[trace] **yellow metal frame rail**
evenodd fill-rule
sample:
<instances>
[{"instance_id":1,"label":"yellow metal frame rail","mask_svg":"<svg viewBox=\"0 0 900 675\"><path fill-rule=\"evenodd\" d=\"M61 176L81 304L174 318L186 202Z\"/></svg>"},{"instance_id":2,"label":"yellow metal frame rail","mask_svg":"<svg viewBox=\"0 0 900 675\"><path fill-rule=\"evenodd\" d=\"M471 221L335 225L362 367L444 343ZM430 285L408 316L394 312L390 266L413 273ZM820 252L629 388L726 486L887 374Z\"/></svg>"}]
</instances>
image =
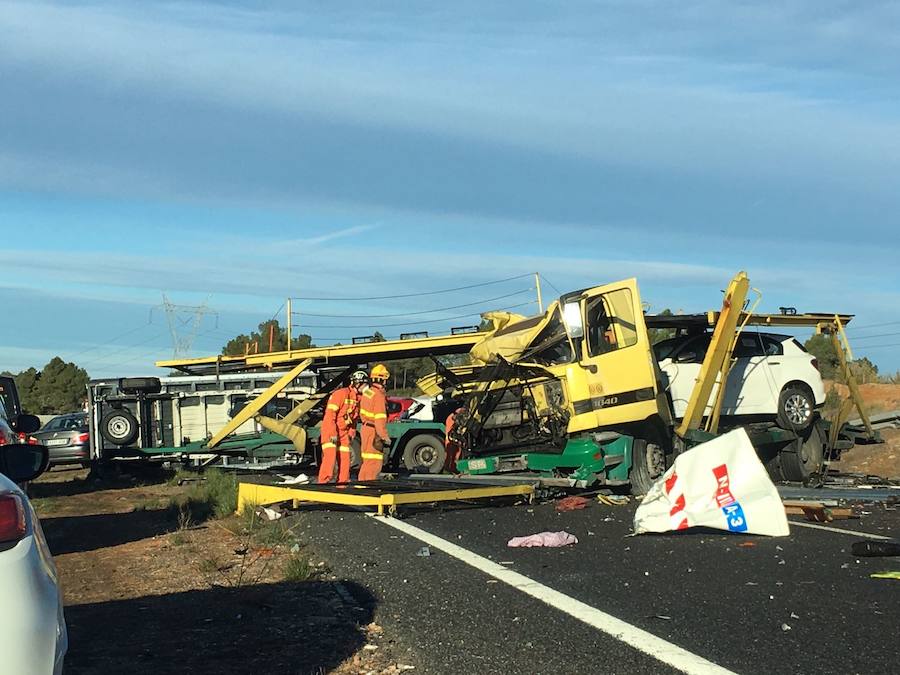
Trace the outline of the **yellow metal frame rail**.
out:
<instances>
[{"instance_id":1,"label":"yellow metal frame rail","mask_svg":"<svg viewBox=\"0 0 900 675\"><path fill-rule=\"evenodd\" d=\"M536 487L531 484L452 487L441 489L425 486L420 490L391 492L384 484L370 485L363 483L351 483L342 489L317 489L315 485L307 488L294 486L264 485L252 483L239 483L237 513L243 512L246 508L286 501L292 501L295 507L302 502L326 504L354 507L376 507L378 515L384 515L386 509L389 515L395 514L398 506L404 505L510 496L527 496L531 501Z\"/></svg>"},{"instance_id":2,"label":"yellow metal frame rail","mask_svg":"<svg viewBox=\"0 0 900 675\"><path fill-rule=\"evenodd\" d=\"M163 368L170 368L188 372L199 370L209 371L224 367L233 370L288 367L307 360L315 367L326 365L342 365L362 363L372 360L388 360L433 355L459 354L468 352L472 346L484 338L489 333L478 332L413 339L374 342L346 345L336 345L239 356L215 356L192 359L156 361L156 366Z\"/></svg>"},{"instance_id":3,"label":"yellow metal frame rail","mask_svg":"<svg viewBox=\"0 0 900 675\"><path fill-rule=\"evenodd\" d=\"M724 372L726 377L729 366L737 328L749 287L749 280L745 272L740 272L730 283L724 297L722 310L717 319L709 347L692 391L682 422L676 430L676 434L682 438L690 431L698 428L703 417L716 381L720 374ZM717 421L719 415L714 409L712 418ZM724 389L724 376L720 388Z\"/></svg>"}]
</instances>

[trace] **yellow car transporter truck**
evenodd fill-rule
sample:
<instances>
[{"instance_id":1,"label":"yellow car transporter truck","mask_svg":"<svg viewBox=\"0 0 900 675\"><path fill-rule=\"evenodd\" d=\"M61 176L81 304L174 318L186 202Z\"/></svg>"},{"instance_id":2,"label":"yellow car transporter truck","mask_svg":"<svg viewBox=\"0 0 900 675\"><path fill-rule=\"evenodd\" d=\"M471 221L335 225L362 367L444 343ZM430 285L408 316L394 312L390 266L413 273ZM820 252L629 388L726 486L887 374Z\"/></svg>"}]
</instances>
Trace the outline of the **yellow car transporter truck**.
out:
<instances>
[{"instance_id":1,"label":"yellow car transporter truck","mask_svg":"<svg viewBox=\"0 0 900 675\"><path fill-rule=\"evenodd\" d=\"M304 417L339 382L337 377L280 421L260 416L263 406L303 370L342 365L347 371L373 361L469 352L471 366L443 369L419 382L425 393L447 395L463 402L452 436L464 451L456 469L471 475L529 471L567 480L573 485L631 483L641 493L663 472L671 457L688 445L707 439L719 431L723 389L715 384L726 381L737 336L745 326L812 326L832 336L843 360L845 345L840 342L849 315L784 313L776 315L755 314L745 306L750 280L740 272L727 287L721 309L700 315L645 318L635 278L562 295L544 314L529 318L503 313L486 313L494 328L480 333L307 349L242 356L158 362L158 366L195 374L267 368L292 369L207 441L206 449L213 449L250 418L293 440L298 451L305 447ZM830 426L816 416L804 429L783 429L770 425L749 429L760 453L776 477L799 480L822 470L825 461L848 444L837 435L839 425ZM647 323L681 329L688 323L713 333L683 419L677 423L650 344Z\"/></svg>"}]
</instances>

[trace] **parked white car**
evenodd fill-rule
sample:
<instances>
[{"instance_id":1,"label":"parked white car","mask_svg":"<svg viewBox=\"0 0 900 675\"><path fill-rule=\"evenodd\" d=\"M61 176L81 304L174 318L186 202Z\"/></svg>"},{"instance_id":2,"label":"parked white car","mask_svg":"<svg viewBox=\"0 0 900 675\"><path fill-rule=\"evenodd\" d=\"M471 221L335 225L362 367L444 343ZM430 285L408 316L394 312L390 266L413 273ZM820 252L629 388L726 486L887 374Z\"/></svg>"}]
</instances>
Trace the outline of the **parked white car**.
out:
<instances>
[{"instance_id":1,"label":"parked white car","mask_svg":"<svg viewBox=\"0 0 900 675\"><path fill-rule=\"evenodd\" d=\"M0 444L0 672L21 675L61 674L67 646L67 633L63 613L63 602L56 569L37 517L25 493L18 485L37 477L48 465L47 449L41 445Z\"/></svg>"},{"instance_id":2,"label":"parked white car","mask_svg":"<svg viewBox=\"0 0 900 675\"><path fill-rule=\"evenodd\" d=\"M826 393L816 360L793 336L745 331L739 335L734 354L735 360L729 374L721 412L723 416L741 417L748 421L773 421L783 428L797 431L806 429L814 419L815 410L824 404ZM711 332L697 335L667 339L654 345L654 351L667 384L676 417L681 419L684 415L689 399L711 339ZM720 385L717 381L710 400L714 400Z\"/></svg>"}]
</instances>

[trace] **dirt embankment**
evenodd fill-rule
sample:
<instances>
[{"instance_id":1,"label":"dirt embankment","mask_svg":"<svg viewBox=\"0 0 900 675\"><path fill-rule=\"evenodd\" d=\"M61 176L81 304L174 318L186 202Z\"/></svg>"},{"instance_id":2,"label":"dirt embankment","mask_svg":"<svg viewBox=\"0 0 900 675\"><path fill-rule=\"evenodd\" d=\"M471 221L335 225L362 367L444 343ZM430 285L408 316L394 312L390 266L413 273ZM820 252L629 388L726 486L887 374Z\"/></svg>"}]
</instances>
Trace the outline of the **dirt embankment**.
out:
<instances>
[{"instance_id":1,"label":"dirt embankment","mask_svg":"<svg viewBox=\"0 0 900 675\"><path fill-rule=\"evenodd\" d=\"M338 578L295 537L288 518L266 524L257 518L215 517L186 498L197 487L138 483L129 479L98 483L87 479L84 471L54 470L29 487L60 574L64 593L70 647L66 662L66 674L147 673L249 673L380 673L394 675L412 667L392 659L392 641L374 621L377 602L368 589Z\"/></svg>"},{"instance_id":2,"label":"dirt embankment","mask_svg":"<svg viewBox=\"0 0 900 675\"><path fill-rule=\"evenodd\" d=\"M886 429L879 432L885 442L881 444L858 445L844 455L840 463L834 466L842 471L875 475L890 478L900 478L900 429ZM900 385L890 384L865 384L859 386L861 396L870 415L900 410ZM833 388L842 400L850 395L846 385L826 381L826 389ZM859 417L859 413L855 410L849 414L851 419Z\"/></svg>"}]
</instances>

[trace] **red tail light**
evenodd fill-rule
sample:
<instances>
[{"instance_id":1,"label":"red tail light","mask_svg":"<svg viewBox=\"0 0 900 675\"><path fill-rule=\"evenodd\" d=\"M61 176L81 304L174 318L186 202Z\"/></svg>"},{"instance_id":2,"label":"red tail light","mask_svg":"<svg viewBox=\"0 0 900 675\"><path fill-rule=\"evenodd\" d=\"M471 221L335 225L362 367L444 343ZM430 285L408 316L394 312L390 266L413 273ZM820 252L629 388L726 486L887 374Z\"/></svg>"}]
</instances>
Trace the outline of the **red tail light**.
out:
<instances>
[{"instance_id":1,"label":"red tail light","mask_svg":"<svg viewBox=\"0 0 900 675\"><path fill-rule=\"evenodd\" d=\"M18 495L10 494L0 495L0 543L20 540L26 535L26 529L25 512L21 499Z\"/></svg>"},{"instance_id":2,"label":"red tail light","mask_svg":"<svg viewBox=\"0 0 900 675\"><path fill-rule=\"evenodd\" d=\"M81 444L89 442L89 433L83 433L73 439L72 444Z\"/></svg>"},{"instance_id":3,"label":"red tail light","mask_svg":"<svg viewBox=\"0 0 900 675\"><path fill-rule=\"evenodd\" d=\"M4 445L16 442L15 441L15 435L7 433L1 426L0 428L0 445Z\"/></svg>"},{"instance_id":4,"label":"red tail light","mask_svg":"<svg viewBox=\"0 0 900 675\"><path fill-rule=\"evenodd\" d=\"M818 371L819 369L818 361L816 358L812 358L811 361L813 367Z\"/></svg>"}]
</instances>

